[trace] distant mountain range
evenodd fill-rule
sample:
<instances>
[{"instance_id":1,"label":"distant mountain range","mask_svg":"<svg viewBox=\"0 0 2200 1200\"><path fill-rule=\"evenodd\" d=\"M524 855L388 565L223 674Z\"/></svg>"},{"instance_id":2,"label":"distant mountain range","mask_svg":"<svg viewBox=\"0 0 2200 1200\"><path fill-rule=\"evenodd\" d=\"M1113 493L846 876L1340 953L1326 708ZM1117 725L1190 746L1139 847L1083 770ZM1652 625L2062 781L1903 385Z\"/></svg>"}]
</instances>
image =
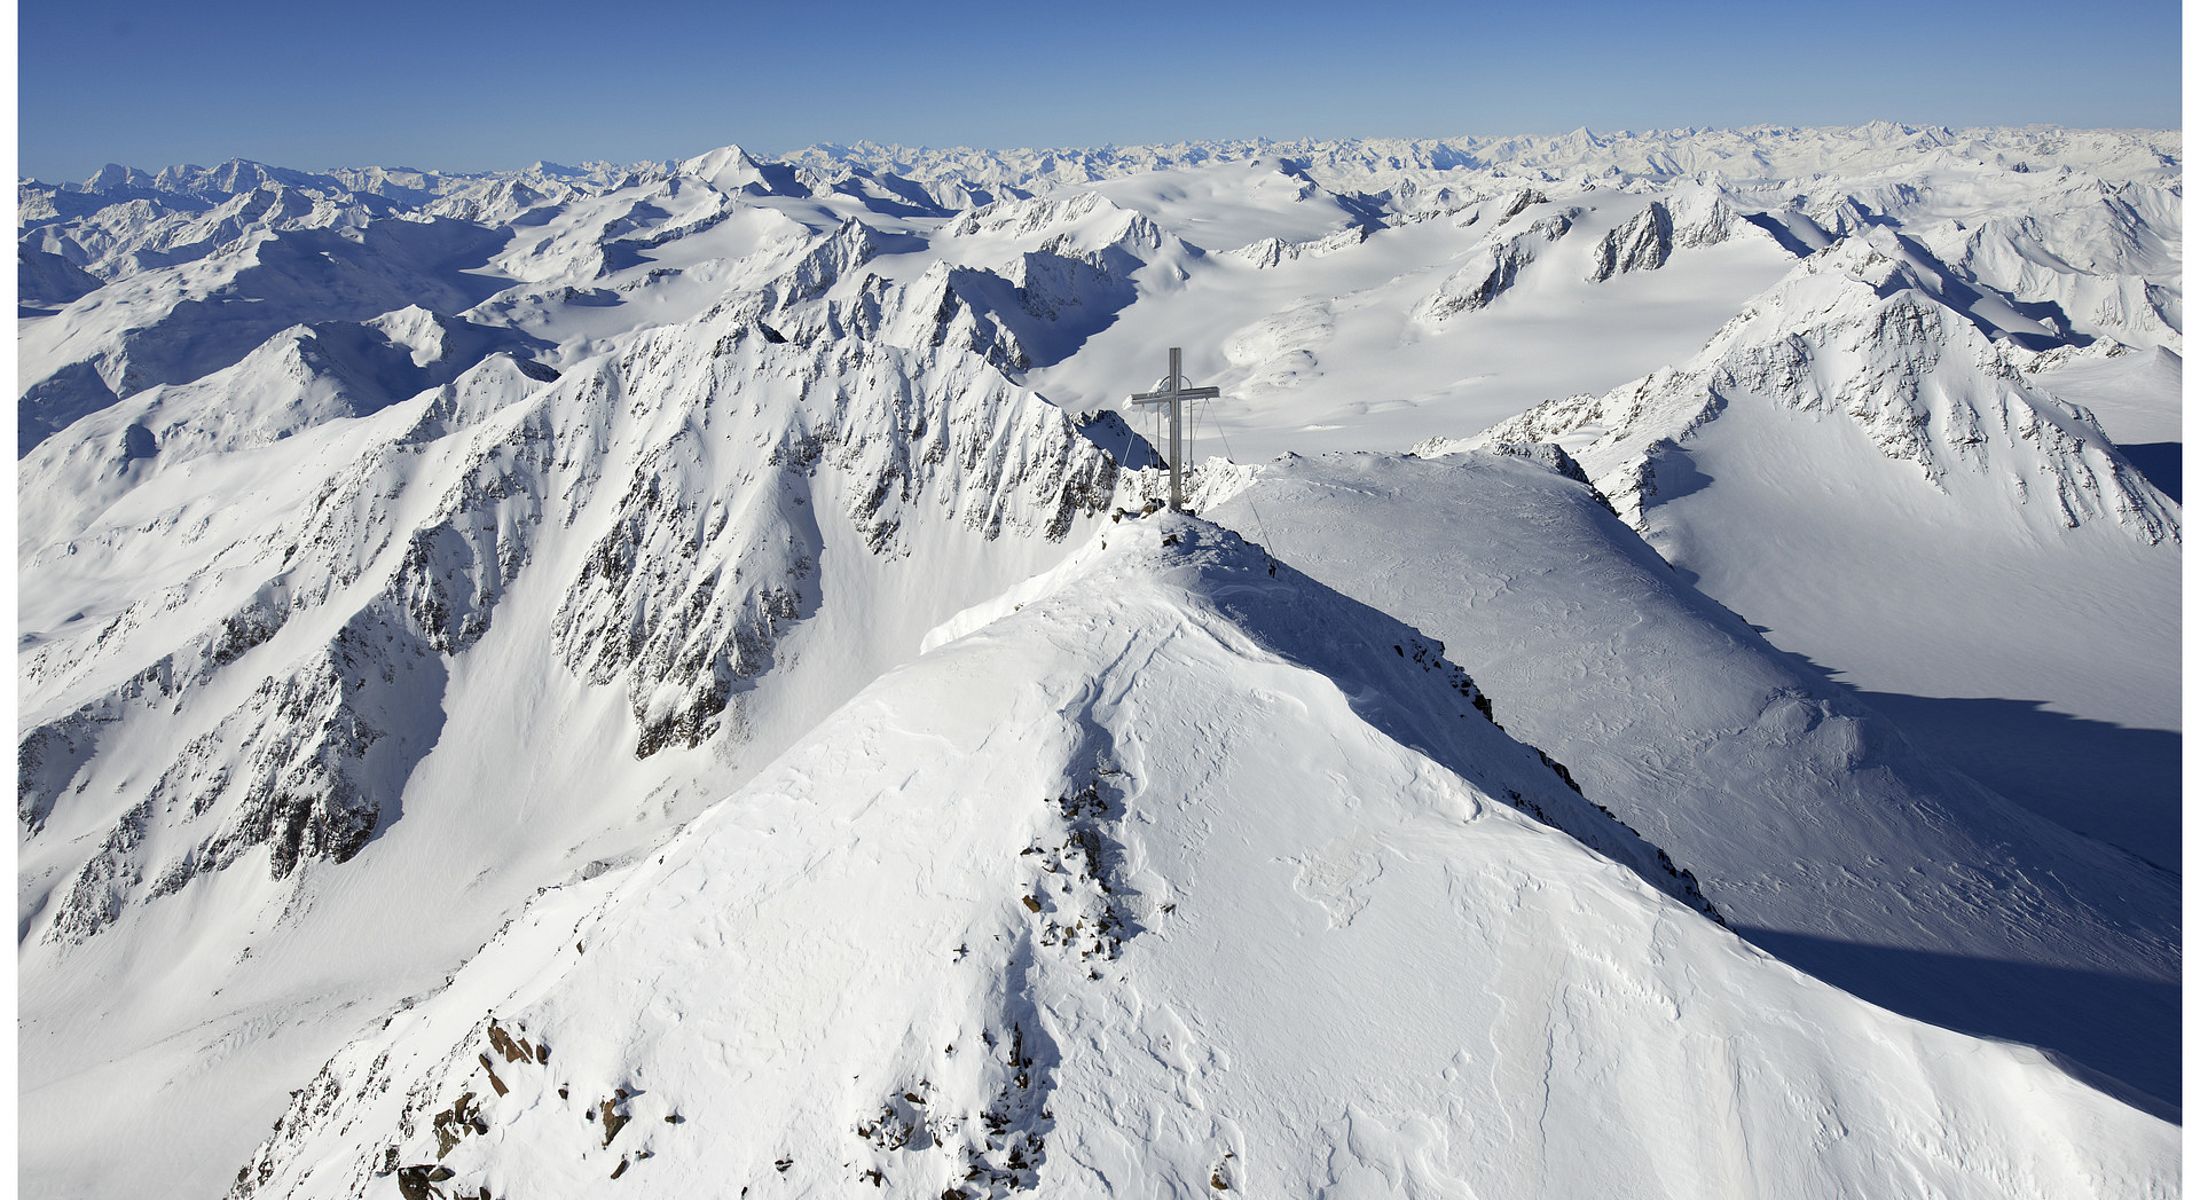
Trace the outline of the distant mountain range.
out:
<instances>
[{"instance_id":1,"label":"distant mountain range","mask_svg":"<svg viewBox=\"0 0 2200 1200\"><path fill-rule=\"evenodd\" d=\"M441 1196L645 1194L1252 1194L2173 1196L2178 1185L2181 135L1879 125L1021 150L823 146L771 159L728 146L684 161L447 174L398 168L110 167L80 184L19 183L19 955L23 1186L46 1195ZM1153 386L1171 346L1224 396L1192 414L1192 516L1163 513L1165 441L1124 396Z\"/></svg>"}]
</instances>

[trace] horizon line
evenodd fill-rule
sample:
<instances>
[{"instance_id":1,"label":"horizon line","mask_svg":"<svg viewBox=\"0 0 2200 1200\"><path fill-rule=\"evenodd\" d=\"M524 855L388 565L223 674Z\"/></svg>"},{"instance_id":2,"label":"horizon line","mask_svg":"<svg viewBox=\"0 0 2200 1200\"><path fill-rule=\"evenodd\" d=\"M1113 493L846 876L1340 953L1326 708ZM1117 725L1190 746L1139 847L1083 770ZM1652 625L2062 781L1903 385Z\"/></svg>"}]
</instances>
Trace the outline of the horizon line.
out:
<instances>
[{"instance_id":1,"label":"horizon line","mask_svg":"<svg viewBox=\"0 0 2200 1200\"><path fill-rule=\"evenodd\" d=\"M869 149L937 154L1088 153L1164 149L1208 145L1361 144L1383 142L1430 144L1486 142L1514 139L1558 139L1580 134L1605 139L1701 136L1724 133L1855 131L1882 125L1913 133L1937 130L1948 134L2051 131L2079 134L2182 135L2182 126L2086 126L2044 122L1956 125L1880 118L1865 122L1800 125L1771 122L1742 125L1707 125L1595 130L1584 124L1556 132L1529 131L1429 135L1379 134L1336 136L1302 135L1237 135L1123 142L982 145L885 142L869 139L812 141L784 150L756 150L734 140L681 157L642 157L624 160L593 158L565 162L541 157L519 167L423 167L400 163L361 162L305 168L237 155L206 165L182 160L151 168L109 161L82 179L47 179L27 174L18 176L18 185L83 186L111 169L156 177L174 170L208 171L234 164L254 165L309 174L367 170L402 171L441 176L488 176L518 173L542 167L571 168L673 166L729 149L759 158L782 162L808 151L826 152Z\"/></svg>"}]
</instances>

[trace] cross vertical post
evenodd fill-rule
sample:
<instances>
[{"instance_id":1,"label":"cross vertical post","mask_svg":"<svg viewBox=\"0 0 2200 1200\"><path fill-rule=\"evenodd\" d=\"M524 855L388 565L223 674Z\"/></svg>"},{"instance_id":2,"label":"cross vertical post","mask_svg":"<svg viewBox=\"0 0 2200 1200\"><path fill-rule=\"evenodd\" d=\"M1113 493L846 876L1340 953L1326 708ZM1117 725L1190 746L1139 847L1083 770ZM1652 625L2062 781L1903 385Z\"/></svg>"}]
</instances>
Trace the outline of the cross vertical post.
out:
<instances>
[{"instance_id":1,"label":"cross vertical post","mask_svg":"<svg viewBox=\"0 0 2200 1200\"><path fill-rule=\"evenodd\" d=\"M1181 495L1182 417L1182 403L1172 403L1169 407L1169 460L1171 464L1171 511L1182 511ZM1182 383L1181 348L1170 348L1168 376L1172 392L1179 391Z\"/></svg>"},{"instance_id":2,"label":"cross vertical post","mask_svg":"<svg viewBox=\"0 0 2200 1200\"><path fill-rule=\"evenodd\" d=\"M1169 354L1169 372L1161 386L1154 391L1136 394L1130 398L1134 406L1168 405L1170 427L1168 461L1170 470L1170 510L1184 511L1182 480L1182 429L1185 403L1200 399L1213 399L1219 397L1219 387L1188 387L1181 370L1181 347L1171 347Z\"/></svg>"}]
</instances>

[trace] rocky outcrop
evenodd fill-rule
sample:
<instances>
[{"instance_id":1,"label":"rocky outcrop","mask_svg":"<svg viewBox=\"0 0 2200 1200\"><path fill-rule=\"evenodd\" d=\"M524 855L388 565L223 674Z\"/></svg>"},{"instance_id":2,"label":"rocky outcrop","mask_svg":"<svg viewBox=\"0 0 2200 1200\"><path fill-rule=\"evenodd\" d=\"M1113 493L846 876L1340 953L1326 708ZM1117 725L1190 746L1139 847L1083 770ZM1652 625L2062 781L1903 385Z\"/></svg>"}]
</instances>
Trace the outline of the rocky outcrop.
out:
<instances>
[{"instance_id":1,"label":"rocky outcrop","mask_svg":"<svg viewBox=\"0 0 2200 1200\"><path fill-rule=\"evenodd\" d=\"M553 628L553 641L572 668L595 683L624 682L640 729L637 755L699 744L716 732L742 689L771 666L777 640L822 601L816 569L829 537L810 512L836 496L864 554L893 557L912 553L912 526L944 518L989 540L1008 533L1061 539L1079 513L1099 512L1114 494L1118 464L1065 414L1016 389L961 348L925 346L920 360L860 341L810 349L753 336L735 340L705 375L689 379L705 431L730 422L768 450L740 471L741 487L722 491L696 437L677 436L654 443L639 462L608 531L599 537L567 592ZM755 409L758 393L784 390L750 381L809 377L806 405ZM880 328L907 328L887 312Z\"/></svg>"},{"instance_id":2,"label":"rocky outcrop","mask_svg":"<svg viewBox=\"0 0 2200 1200\"><path fill-rule=\"evenodd\" d=\"M1268 269L1305 258L1321 258L1363 244L1374 232L1367 224L1353 224L1321 237L1300 241L1288 241L1275 237L1268 237L1228 252L1229 256L1245 262L1257 269Z\"/></svg>"},{"instance_id":3,"label":"rocky outcrop","mask_svg":"<svg viewBox=\"0 0 2200 1200\"><path fill-rule=\"evenodd\" d=\"M1674 227L1671 213L1661 201L1653 202L1623 224L1611 230L1597 243L1589 282L1603 282L1618 274L1658 269L1666 263L1674 247Z\"/></svg>"}]
</instances>

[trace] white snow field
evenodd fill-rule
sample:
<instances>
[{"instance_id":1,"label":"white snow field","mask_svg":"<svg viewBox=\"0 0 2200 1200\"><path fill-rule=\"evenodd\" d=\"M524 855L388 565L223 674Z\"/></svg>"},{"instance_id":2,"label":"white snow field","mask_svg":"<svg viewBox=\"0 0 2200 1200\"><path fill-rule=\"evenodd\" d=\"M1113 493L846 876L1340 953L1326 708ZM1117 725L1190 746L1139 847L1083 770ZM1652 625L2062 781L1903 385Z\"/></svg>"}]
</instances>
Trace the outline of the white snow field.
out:
<instances>
[{"instance_id":1,"label":"white snow field","mask_svg":"<svg viewBox=\"0 0 2200 1200\"><path fill-rule=\"evenodd\" d=\"M1067 1194L2174 1195L2178 1108L2181 137L2159 132L1881 125L1011 151L854 146L470 174L229 164L19 184L19 1188L41 1196L694 1194ZM1166 490L1148 413L1128 414L1174 347L1222 397L1192 414L1195 519L1137 514Z\"/></svg>"}]
</instances>

